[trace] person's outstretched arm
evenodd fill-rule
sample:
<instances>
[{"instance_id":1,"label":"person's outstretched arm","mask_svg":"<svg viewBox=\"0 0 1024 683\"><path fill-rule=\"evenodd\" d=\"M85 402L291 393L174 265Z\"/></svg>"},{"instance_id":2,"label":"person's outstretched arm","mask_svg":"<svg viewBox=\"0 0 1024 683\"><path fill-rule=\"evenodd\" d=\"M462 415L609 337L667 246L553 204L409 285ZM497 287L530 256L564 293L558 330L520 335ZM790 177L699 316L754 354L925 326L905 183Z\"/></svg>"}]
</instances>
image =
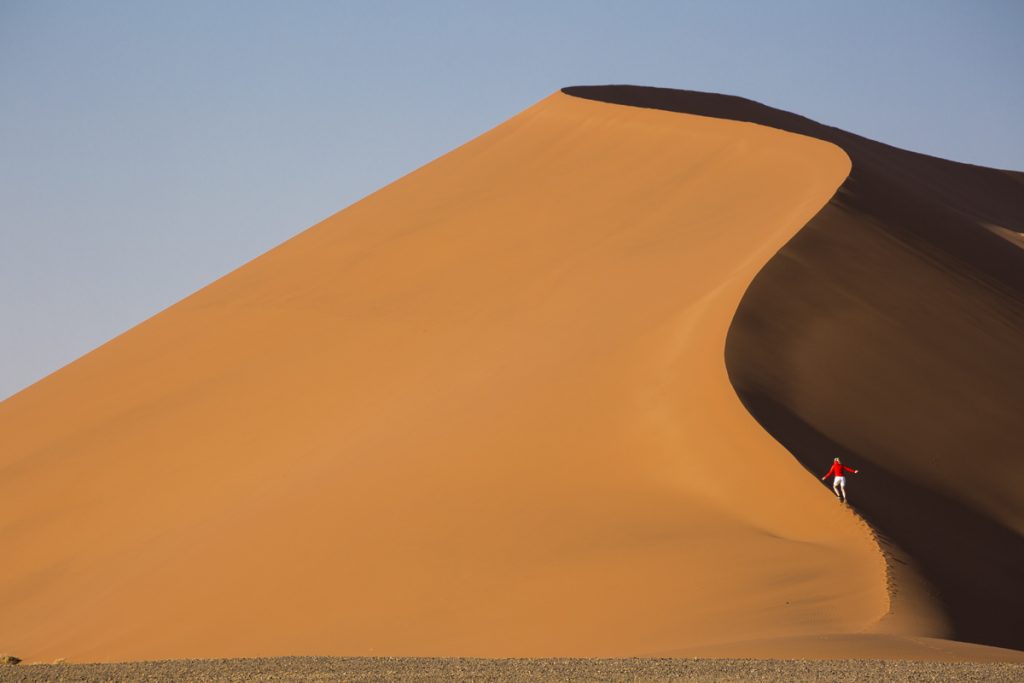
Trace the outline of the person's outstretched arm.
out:
<instances>
[{"instance_id":1,"label":"person's outstretched arm","mask_svg":"<svg viewBox=\"0 0 1024 683\"><path fill-rule=\"evenodd\" d=\"M858 470L855 469L850 467L844 466L843 467L844 472L847 472L858 473Z\"/></svg>"}]
</instances>

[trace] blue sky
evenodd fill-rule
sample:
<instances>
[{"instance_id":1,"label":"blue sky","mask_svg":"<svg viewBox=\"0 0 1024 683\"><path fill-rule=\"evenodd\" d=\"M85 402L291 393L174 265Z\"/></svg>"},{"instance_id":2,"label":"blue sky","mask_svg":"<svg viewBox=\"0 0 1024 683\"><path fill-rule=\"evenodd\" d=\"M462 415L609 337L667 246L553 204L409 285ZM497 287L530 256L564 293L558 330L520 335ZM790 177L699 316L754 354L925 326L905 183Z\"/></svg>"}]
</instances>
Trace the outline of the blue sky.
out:
<instances>
[{"instance_id":1,"label":"blue sky","mask_svg":"<svg viewBox=\"0 0 1024 683\"><path fill-rule=\"evenodd\" d=\"M1013 0L866 2L351 2L64 2L0 0L0 398L14 393L310 225L499 123L560 87L576 84L625 83L715 91L741 95L902 147L967 162L1024 171L1024 40L1024 3Z\"/></svg>"}]
</instances>

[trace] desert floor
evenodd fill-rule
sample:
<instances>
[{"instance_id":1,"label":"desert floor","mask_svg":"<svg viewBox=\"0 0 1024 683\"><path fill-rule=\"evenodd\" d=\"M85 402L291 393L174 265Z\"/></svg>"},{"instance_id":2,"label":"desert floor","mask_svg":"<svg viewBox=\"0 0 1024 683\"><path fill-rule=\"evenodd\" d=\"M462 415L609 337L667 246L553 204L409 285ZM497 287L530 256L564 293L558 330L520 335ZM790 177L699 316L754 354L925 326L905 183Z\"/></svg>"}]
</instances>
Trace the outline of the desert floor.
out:
<instances>
[{"instance_id":1,"label":"desert floor","mask_svg":"<svg viewBox=\"0 0 1024 683\"><path fill-rule=\"evenodd\" d=\"M158 681L187 679L191 681L359 681L402 680L429 681L441 679L505 681L538 680L591 680L614 681L657 680L700 681L863 681L867 680L910 681L952 680L962 681L1019 681L1024 679L1024 664L861 660L663 659L496 659L424 658L368 658L289 657L281 658L218 660L183 660L113 664L35 665L0 669L0 681Z\"/></svg>"}]
</instances>

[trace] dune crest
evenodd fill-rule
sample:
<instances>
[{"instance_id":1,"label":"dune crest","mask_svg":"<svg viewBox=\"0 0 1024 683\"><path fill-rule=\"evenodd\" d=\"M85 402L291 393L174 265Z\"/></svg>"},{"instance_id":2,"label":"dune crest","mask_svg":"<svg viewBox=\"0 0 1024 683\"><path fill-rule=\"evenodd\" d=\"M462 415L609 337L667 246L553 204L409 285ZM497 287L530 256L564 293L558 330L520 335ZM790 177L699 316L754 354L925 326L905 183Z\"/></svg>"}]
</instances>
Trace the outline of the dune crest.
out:
<instances>
[{"instance_id":1,"label":"dune crest","mask_svg":"<svg viewBox=\"0 0 1024 683\"><path fill-rule=\"evenodd\" d=\"M850 169L848 156L831 144L761 126L598 103L556 93L506 123L344 210L0 404L0 545L7 553L0 567L0 647L30 659L108 660L287 655L623 656L724 642L864 631L888 611L885 566L869 531L809 480L800 466L750 417L729 383L722 352L735 310L754 275L827 202Z\"/></svg>"},{"instance_id":2,"label":"dune crest","mask_svg":"<svg viewBox=\"0 0 1024 683\"><path fill-rule=\"evenodd\" d=\"M565 89L574 95L605 102L752 122L828 141L841 147L852 159L852 171L828 204L758 274L739 306L727 340L726 359L731 380L753 416L812 472L820 473L832 452L865 469L857 478L856 508L878 532L895 577L894 610L879 629L916 636L932 618L920 611L930 603L947 615L949 638L1024 651L1024 503L1019 484L1024 468L1020 447L1024 440L1024 290L1024 173L961 164L893 147L738 97L632 86L597 86Z\"/></svg>"}]
</instances>

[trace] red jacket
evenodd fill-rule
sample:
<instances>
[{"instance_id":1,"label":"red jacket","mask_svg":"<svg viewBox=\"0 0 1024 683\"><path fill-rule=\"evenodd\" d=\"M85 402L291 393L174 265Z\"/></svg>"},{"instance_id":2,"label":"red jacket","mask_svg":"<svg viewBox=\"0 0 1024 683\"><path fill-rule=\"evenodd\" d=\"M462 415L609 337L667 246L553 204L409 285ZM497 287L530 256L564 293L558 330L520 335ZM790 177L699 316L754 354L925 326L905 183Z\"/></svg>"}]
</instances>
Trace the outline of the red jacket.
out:
<instances>
[{"instance_id":1,"label":"red jacket","mask_svg":"<svg viewBox=\"0 0 1024 683\"><path fill-rule=\"evenodd\" d=\"M843 465L839 462L833 462L831 469L822 478L823 480L832 475L839 476L844 476L845 472L857 473L857 470Z\"/></svg>"}]
</instances>

